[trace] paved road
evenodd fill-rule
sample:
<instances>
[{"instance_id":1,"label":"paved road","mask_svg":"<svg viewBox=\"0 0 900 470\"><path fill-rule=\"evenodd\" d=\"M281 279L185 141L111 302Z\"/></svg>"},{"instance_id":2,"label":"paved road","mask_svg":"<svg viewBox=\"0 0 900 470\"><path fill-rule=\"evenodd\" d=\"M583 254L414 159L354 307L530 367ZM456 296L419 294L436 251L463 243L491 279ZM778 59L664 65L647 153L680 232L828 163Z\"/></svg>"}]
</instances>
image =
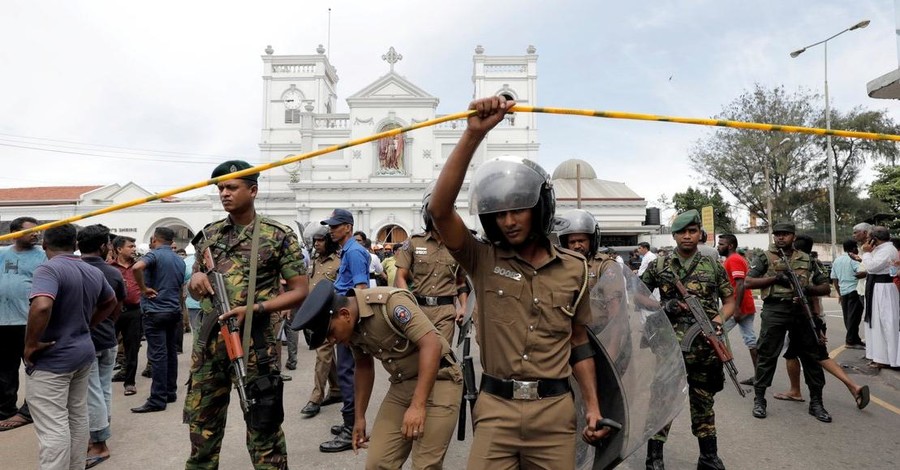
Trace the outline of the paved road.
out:
<instances>
[{"instance_id":1,"label":"paved road","mask_svg":"<svg viewBox=\"0 0 900 470\"><path fill-rule=\"evenodd\" d=\"M844 329L836 300L828 299L825 303L829 333L837 361L845 365L852 378L860 384L868 384L872 390L872 402L866 410L858 411L850 395L841 383L828 375L824 403L834 418L831 424L820 423L807 414L806 404L769 400L769 417L765 420L754 419L750 413L752 402L750 397L742 398L730 387L718 394L716 406L720 454L729 469L895 469L900 457L900 372L884 370L874 374L866 367L862 351L838 348ZM113 457L96 468L102 469L141 468L182 469L189 450L186 425L181 424L182 397L164 412L140 415L130 413L129 408L141 405L149 390L150 380L139 376L137 396L123 397L121 384L114 384L113 436L109 443ZM311 388L311 377L314 355L311 351L301 351L298 370L290 372L294 380L286 384L286 433L291 467L295 469L359 469L364 467L365 453L322 454L318 450L318 444L329 437L328 428L340 421L338 405L326 407L320 415L311 419L302 419L298 411L305 403ZM32 425L0 434L0 467L11 469L37 468L37 442ZM666 448L666 462L670 469L696 468L697 442L690 433L688 413L686 408L676 420ZM251 468L244 444L244 427L237 404L232 402L220 467L224 469ZM464 469L470 440L460 442L453 440L444 465L449 469ZM730 333L741 378L750 374L749 354L741 344L739 332ZM641 449L618 468L642 470L645 450ZM386 389L387 380L379 368L373 403L378 404ZM785 390L787 379L781 367L771 392ZM186 377L189 355L179 356L180 382ZM373 423L376 410L370 409L368 421Z\"/></svg>"}]
</instances>

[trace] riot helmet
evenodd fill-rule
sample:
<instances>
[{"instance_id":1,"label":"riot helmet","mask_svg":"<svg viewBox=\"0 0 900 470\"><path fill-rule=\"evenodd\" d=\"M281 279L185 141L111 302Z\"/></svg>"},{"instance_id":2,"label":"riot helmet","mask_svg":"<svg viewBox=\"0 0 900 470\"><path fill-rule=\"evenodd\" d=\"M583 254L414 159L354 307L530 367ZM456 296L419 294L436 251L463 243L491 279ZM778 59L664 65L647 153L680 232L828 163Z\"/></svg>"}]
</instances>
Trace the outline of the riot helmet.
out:
<instances>
[{"instance_id":1,"label":"riot helmet","mask_svg":"<svg viewBox=\"0 0 900 470\"><path fill-rule=\"evenodd\" d=\"M531 230L545 236L550 235L555 209L555 196L549 174L535 162L521 157L507 155L494 158L483 163L476 170L470 183L469 198L470 213L479 217L487 239L496 244L506 244L506 240L496 223L494 213L526 209L533 209L532 221L533 225Z\"/></svg>"},{"instance_id":2,"label":"riot helmet","mask_svg":"<svg viewBox=\"0 0 900 470\"><path fill-rule=\"evenodd\" d=\"M594 218L588 211L580 209L575 209L566 212L559 217L554 218L554 230L558 235L561 247L567 247L568 240L568 236L572 234L584 234L588 235L590 242L587 257L591 259L598 251L600 239L600 231L599 226Z\"/></svg>"}]
</instances>

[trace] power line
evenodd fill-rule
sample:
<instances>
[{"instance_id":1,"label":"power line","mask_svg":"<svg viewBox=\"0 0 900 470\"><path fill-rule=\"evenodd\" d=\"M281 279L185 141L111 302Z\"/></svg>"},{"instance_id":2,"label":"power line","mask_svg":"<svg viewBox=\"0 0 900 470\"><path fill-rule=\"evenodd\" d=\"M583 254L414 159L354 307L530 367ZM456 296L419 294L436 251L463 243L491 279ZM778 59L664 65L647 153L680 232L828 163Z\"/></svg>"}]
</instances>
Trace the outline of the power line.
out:
<instances>
[{"instance_id":1,"label":"power line","mask_svg":"<svg viewBox=\"0 0 900 470\"><path fill-rule=\"evenodd\" d=\"M94 153L38 147L23 145L18 145L4 142L0 142L0 146L57 153L63 154L89 156L117 160L124 160L135 161L133 160L156 162L191 164L198 164L207 165L211 163L216 163L222 160L191 161L179 159L150 158L131 156L102 155ZM225 159L230 157L221 157Z\"/></svg>"},{"instance_id":2,"label":"power line","mask_svg":"<svg viewBox=\"0 0 900 470\"><path fill-rule=\"evenodd\" d=\"M37 140L51 142L57 142L82 146L94 147L99 151L103 151L102 148L125 150L131 152L162 154L192 156L209 157L218 159L222 158L226 159L235 158L234 156L213 154L209 154L169 151L165 151L114 146L99 144L94 144L67 140L38 137L24 136L0 132L0 136L10 137L1 140L16 141L20 139ZM21 143L29 143L33 145L41 145L41 142L18 142ZM66 147L52 144L47 144L62 147Z\"/></svg>"}]
</instances>

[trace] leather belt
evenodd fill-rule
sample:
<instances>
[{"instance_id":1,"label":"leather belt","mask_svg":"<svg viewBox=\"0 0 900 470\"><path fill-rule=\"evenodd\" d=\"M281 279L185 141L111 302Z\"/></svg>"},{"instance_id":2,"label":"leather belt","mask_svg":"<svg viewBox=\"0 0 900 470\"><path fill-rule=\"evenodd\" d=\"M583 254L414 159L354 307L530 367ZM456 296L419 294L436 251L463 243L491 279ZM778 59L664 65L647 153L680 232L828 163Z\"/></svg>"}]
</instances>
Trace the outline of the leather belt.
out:
<instances>
[{"instance_id":1,"label":"leather belt","mask_svg":"<svg viewBox=\"0 0 900 470\"><path fill-rule=\"evenodd\" d=\"M520 400L535 400L548 397L558 396L571 391L568 379L543 379L526 381L511 379L499 379L482 373L481 390L491 394L505 399Z\"/></svg>"},{"instance_id":2,"label":"leather belt","mask_svg":"<svg viewBox=\"0 0 900 470\"><path fill-rule=\"evenodd\" d=\"M452 305L454 302L454 296L441 296L437 297L423 296L419 296L414 296L416 300L419 305L434 306Z\"/></svg>"}]
</instances>

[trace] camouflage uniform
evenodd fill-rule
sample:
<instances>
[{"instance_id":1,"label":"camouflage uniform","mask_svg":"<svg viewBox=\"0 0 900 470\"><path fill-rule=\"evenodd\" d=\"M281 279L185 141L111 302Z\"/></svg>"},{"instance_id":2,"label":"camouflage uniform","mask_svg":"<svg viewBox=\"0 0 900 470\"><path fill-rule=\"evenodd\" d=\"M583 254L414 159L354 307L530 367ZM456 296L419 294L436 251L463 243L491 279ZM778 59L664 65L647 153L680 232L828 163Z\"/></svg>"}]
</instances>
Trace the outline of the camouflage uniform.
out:
<instances>
[{"instance_id":1,"label":"camouflage uniform","mask_svg":"<svg viewBox=\"0 0 900 470\"><path fill-rule=\"evenodd\" d=\"M661 303L680 298L674 279L680 279L689 293L697 296L710 319L718 316L718 299L733 297L734 291L729 282L723 266L712 259L697 252L689 260L683 260L677 255L662 257L650 264L640 279L652 290L659 287ZM699 439L716 435L714 407L714 395L724 387L724 374L722 364L710 346L698 335L690 346L690 350L683 353L688 378L692 433ZM669 316L679 342L683 340L685 333L696 322L689 310ZM670 423L651 439L665 442L672 423ZM684 277L696 261L697 265L688 277Z\"/></svg>"},{"instance_id":2,"label":"camouflage uniform","mask_svg":"<svg viewBox=\"0 0 900 470\"><path fill-rule=\"evenodd\" d=\"M314 387L309 399L312 403L321 404L324 399L326 382L328 385L329 395L338 398L342 397L337 380L337 373L335 363L335 352L334 345L327 342L316 349L316 361L314 369ZM336 252L322 258L318 257L314 258L310 271L310 281L309 285L310 291L322 280L335 281L340 264L340 257Z\"/></svg>"},{"instance_id":3,"label":"camouflage uniform","mask_svg":"<svg viewBox=\"0 0 900 470\"><path fill-rule=\"evenodd\" d=\"M805 380L812 394L820 394L825 383L824 371L819 361L827 358L827 353L822 357L823 346L819 345L809 326L808 321L798 304L793 301L794 296L792 288L775 284L760 291L763 301L758 349L759 355L755 386L765 388L771 386L772 381L783 345L786 331L790 336L790 351L801 361ZM812 264L808 255L798 250L794 250L789 261L802 286L827 284L829 280L824 271L824 265L821 270ZM755 259L747 277L768 277L785 268L773 244L768 251Z\"/></svg>"},{"instance_id":4,"label":"camouflage uniform","mask_svg":"<svg viewBox=\"0 0 900 470\"><path fill-rule=\"evenodd\" d=\"M203 349L197 342L194 346L183 419L189 426L191 453L185 469L217 469L232 385L232 373L224 342L217 333ZM280 279L289 279L307 272L296 236L291 229L273 220L257 215L260 219L256 291L256 302L268 300L278 295ZM207 225L203 230L218 272L224 275L231 307L246 305L251 245L252 225L243 227L232 224L230 217ZM246 441L254 469L287 469L287 452L284 434L280 427L275 433L262 433L248 428ZM274 359L276 333L269 321L269 315L258 315L253 318L253 328L263 328L268 358ZM247 354L247 382L252 382L259 374L256 346L252 341ZM213 304L208 296L201 301L201 318L213 313ZM202 259L199 248L194 271L198 271Z\"/></svg>"},{"instance_id":5,"label":"camouflage uniform","mask_svg":"<svg viewBox=\"0 0 900 470\"><path fill-rule=\"evenodd\" d=\"M412 291L422 310L448 343L453 343L456 309L453 299L458 295L458 288L463 282L463 275L458 263L451 255L443 243L437 241L430 232L412 235L395 256L395 267L406 269L410 272L412 279ZM448 302L442 305L428 305L427 300L435 301Z\"/></svg>"}]
</instances>

